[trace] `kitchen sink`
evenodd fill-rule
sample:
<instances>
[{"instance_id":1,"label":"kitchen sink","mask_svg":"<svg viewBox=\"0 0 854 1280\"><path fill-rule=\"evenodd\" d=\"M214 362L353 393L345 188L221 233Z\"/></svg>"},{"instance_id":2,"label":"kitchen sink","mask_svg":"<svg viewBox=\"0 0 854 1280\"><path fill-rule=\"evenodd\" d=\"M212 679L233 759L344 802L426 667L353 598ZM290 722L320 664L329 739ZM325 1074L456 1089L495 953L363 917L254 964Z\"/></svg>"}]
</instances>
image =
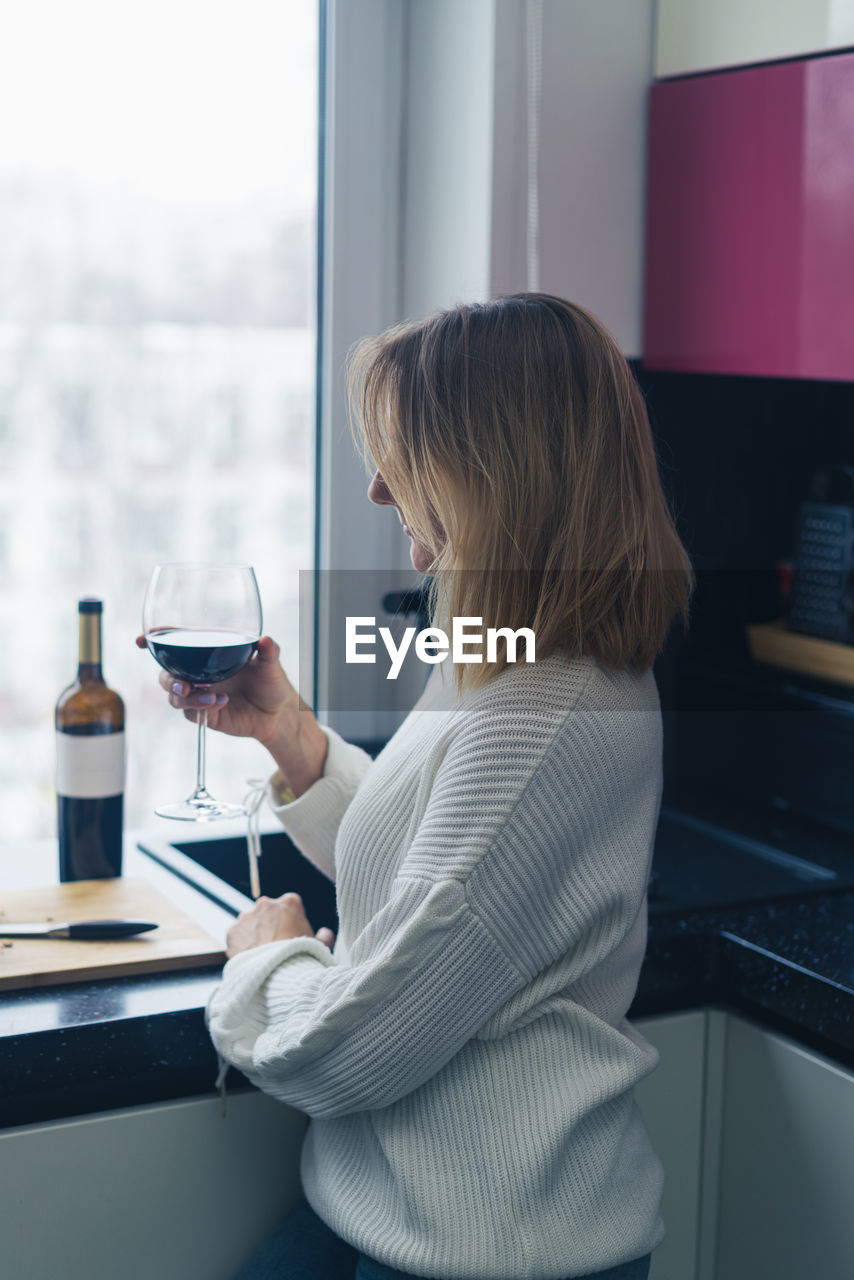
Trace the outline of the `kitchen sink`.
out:
<instances>
[{"instance_id":1,"label":"kitchen sink","mask_svg":"<svg viewBox=\"0 0 854 1280\"><path fill-rule=\"evenodd\" d=\"M731 905L845 887L850 881L841 877L838 871L743 834L717 825L693 814L662 807L657 830L649 895L649 914Z\"/></svg>"},{"instance_id":2,"label":"kitchen sink","mask_svg":"<svg viewBox=\"0 0 854 1280\"><path fill-rule=\"evenodd\" d=\"M854 864L849 874L841 875L839 871L685 812L663 806L657 831L649 893L649 915L711 908L850 887L854 882ZM210 838L194 838L172 842L146 838L139 841L140 849L235 915L251 905L247 844L241 835ZM307 916L316 929L325 924L337 931L336 887L302 856L284 831L272 831L261 835L262 856L259 861L261 892L271 898L292 890L302 897Z\"/></svg>"},{"instance_id":3,"label":"kitchen sink","mask_svg":"<svg viewBox=\"0 0 854 1280\"><path fill-rule=\"evenodd\" d=\"M252 905L249 875L247 840L240 835L205 839L196 838L173 842L144 837L138 841L138 847L146 854L235 915ZM284 831L261 834L261 856L258 863L261 894L276 897L287 892L297 892L301 897L309 920L316 929L326 925L337 931L338 922L334 884L304 858Z\"/></svg>"}]
</instances>

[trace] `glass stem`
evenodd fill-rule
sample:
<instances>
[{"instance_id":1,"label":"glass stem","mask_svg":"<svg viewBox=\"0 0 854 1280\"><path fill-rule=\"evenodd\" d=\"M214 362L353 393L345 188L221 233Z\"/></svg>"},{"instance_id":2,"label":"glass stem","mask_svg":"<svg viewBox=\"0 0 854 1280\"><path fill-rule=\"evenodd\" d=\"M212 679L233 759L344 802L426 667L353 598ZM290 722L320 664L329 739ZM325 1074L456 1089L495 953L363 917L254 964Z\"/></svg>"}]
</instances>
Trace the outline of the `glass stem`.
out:
<instances>
[{"instance_id":1,"label":"glass stem","mask_svg":"<svg viewBox=\"0 0 854 1280\"><path fill-rule=\"evenodd\" d=\"M201 709L198 720L197 749L197 768L196 785L194 793L194 798L207 795L205 779L206 771L206 743L207 709Z\"/></svg>"}]
</instances>

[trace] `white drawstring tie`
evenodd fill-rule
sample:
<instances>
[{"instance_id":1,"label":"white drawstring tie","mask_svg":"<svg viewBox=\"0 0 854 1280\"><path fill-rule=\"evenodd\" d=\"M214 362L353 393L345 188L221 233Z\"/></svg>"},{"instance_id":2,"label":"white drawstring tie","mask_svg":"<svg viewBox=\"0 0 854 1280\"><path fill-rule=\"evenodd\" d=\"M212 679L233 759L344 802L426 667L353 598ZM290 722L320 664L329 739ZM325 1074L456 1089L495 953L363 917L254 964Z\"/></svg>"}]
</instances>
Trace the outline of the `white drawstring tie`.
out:
<instances>
[{"instance_id":1,"label":"white drawstring tie","mask_svg":"<svg viewBox=\"0 0 854 1280\"><path fill-rule=\"evenodd\" d=\"M266 781L257 778L248 780L247 784L249 788L243 801L247 819L247 838L249 869L250 891L253 900L257 900L261 894L258 860L261 856L260 819L260 809L266 794L267 786Z\"/></svg>"}]
</instances>

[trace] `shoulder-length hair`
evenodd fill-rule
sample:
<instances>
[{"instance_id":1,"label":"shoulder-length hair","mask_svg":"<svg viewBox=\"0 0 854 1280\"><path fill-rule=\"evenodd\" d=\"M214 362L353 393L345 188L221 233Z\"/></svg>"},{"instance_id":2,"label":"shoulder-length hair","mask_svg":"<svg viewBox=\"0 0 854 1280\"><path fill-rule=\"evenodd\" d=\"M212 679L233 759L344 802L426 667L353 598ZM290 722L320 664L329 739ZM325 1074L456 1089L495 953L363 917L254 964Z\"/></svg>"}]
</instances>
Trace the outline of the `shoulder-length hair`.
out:
<instances>
[{"instance_id":1,"label":"shoulder-length hair","mask_svg":"<svg viewBox=\"0 0 854 1280\"><path fill-rule=\"evenodd\" d=\"M434 552L431 591L438 622L455 617L480 618L484 627L533 629L538 660L560 650L571 656L590 655L611 669L646 670L658 654L677 613L686 625L695 576L663 495L644 398L614 339L588 311L555 296L527 293L445 310L418 322L404 323L357 345L350 360L350 418L370 466L372 459L416 539ZM503 646L494 663L456 665L459 688L481 685L507 664Z\"/></svg>"}]
</instances>

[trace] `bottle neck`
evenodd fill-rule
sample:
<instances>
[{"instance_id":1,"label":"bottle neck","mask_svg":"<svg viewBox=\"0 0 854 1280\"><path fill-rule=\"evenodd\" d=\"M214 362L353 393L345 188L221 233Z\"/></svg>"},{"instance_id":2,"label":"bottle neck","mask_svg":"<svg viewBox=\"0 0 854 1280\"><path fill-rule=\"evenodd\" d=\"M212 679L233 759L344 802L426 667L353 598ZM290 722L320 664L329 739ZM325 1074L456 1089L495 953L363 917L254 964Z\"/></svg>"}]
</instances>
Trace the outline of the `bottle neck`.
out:
<instances>
[{"instance_id":1,"label":"bottle neck","mask_svg":"<svg viewBox=\"0 0 854 1280\"><path fill-rule=\"evenodd\" d=\"M80 613L79 618L79 650L78 681L102 681L101 652L101 615L93 613Z\"/></svg>"}]
</instances>

